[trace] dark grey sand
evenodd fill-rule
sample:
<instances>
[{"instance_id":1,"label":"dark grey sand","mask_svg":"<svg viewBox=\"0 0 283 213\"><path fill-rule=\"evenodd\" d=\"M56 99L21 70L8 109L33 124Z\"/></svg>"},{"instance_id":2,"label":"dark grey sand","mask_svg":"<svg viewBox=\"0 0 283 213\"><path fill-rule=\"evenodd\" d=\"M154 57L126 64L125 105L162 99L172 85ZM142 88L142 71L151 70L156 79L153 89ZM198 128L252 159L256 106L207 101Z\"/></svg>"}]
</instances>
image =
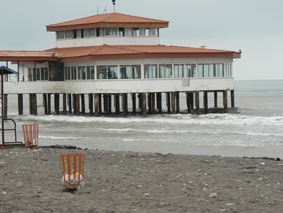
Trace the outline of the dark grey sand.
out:
<instances>
[{"instance_id":1,"label":"dark grey sand","mask_svg":"<svg viewBox=\"0 0 283 213\"><path fill-rule=\"evenodd\" d=\"M116 212L243 212L283 212L283 171L283 162L274 160L239 158L215 156L201 156L149 153L138 153L115 151L79 150L52 148L38 148L31 150L24 148L11 148L7 149L0 149L0 212ZM66 153L85 153L86 157L85 168L85 185L78 193L63 192L60 173L59 155Z\"/></svg>"}]
</instances>

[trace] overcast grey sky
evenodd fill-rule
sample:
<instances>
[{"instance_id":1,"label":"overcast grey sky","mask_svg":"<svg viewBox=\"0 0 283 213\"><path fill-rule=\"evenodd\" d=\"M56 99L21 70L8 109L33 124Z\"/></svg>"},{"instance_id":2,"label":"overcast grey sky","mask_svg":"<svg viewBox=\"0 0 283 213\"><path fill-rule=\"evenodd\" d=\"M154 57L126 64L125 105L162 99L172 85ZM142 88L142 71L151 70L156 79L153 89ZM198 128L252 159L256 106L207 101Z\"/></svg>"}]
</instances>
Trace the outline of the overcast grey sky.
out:
<instances>
[{"instance_id":1,"label":"overcast grey sky","mask_svg":"<svg viewBox=\"0 0 283 213\"><path fill-rule=\"evenodd\" d=\"M234 59L234 76L236 80L283 79L283 69L281 63L283 56L283 28L282 24L283 20L283 0L277 0L166 0L116 0L116 12L127 14L170 21L169 28L160 30L161 36L160 43L163 44L183 46L198 47L205 45L206 48L232 50L235 51L242 50L242 59ZM99 7L99 13L103 13L106 6L108 13L113 12L112 0L10 0L8 1L0 0L1 9L0 28L0 50L42 50L55 47L55 32L46 32L46 25L53 24L97 14Z\"/></svg>"}]
</instances>

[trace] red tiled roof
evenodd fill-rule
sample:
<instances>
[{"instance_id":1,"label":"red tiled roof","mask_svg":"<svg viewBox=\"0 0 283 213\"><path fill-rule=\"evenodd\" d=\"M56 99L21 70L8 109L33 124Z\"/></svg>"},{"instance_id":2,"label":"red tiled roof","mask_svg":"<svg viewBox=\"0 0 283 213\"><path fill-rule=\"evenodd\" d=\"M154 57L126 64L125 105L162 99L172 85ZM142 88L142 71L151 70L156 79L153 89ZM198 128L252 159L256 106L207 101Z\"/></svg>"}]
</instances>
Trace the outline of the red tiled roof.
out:
<instances>
[{"instance_id":1,"label":"red tiled roof","mask_svg":"<svg viewBox=\"0 0 283 213\"><path fill-rule=\"evenodd\" d=\"M45 51L0 51L0 61L18 61L16 60L23 61L57 61L58 59L59 58L55 55L57 54L53 55L52 56L53 52Z\"/></svg>"},{"instance_id":2,"label":"red tiled roof","mask_svg":"<svg viewBox=\"0 0 283 213\"><path fill-rule=\"evenodd\" d=\"M147 45L104 45L100 46L81 47L61 48L55 48L43 51L0 51L0 61L12 61L31 62L38 61L36 62L53 61L67 62L74 61L101 60L130 59L153 58L240 58L241 54L242 53L231 51L200 48L185 47L179 46L148 45Z\"/></svg>"},{"instance_id":3,"label":"red tiled roof","mask_svg":"<svg viewBox=\"0 0 283 213\"><path fill-rule=\"evenodd\" d=\"M68 30L93 28L104 27L154 27L161 28L168 27L169 22L167 21L160 20L140 17L129 15L122 14L118 13L111 13L107 14L101 14L83 18L64 22L45 26L47 27L47 31L53 31Z\"/></svg>"},{"instance_id":4,"label":"red tiled roof","mask_svg":"<svg viewBox=\"0 0 283 213\"><path fill-rule=\"evenodd\" d=\"M103 46L83 47L61 48L57 48L46 50L49 52L55 52L60 58L62 62L72 61L89 60L104 60L123 59L146 58L224 58L240 58L241 53L232 51L210 49L175 46L151 45L101 45Z\"/></svg>"}]
</instances>

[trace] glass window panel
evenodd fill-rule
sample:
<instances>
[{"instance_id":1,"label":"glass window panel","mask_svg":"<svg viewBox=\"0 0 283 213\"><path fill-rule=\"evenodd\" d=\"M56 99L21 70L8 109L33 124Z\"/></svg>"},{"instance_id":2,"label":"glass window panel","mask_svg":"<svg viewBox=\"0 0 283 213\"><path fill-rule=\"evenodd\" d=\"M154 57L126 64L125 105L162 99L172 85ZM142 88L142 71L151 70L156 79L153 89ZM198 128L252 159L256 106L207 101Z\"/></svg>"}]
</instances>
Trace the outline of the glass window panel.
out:
<instances>
[{"instance_id":1,"label":"glass window panel","mask_svg":"<svg viewBox=\"0 0 283 213\"><path fill-rule=\"evenodd\" d=\"M119 36L124 36L125 35L124 32L124 28L119 28Z\"/></svg>"},{"instance_id":2,"label":"glass window panel","mask_svg":"<svg viewBox=\"0 0 283 213\"><path fill-rule=\"evenodd\" d=\"M87 66L87 79L94 79L95 78L94 67L95 66Z\"/></svg>"},{"instance_id":3,"label":"glass window panel","mask_svg":"<svg viewBox=\"0 0 283 213\"><path fill-rule=\"evenodd\" d=\"M132 28L125 28L125 35L128 36L132 36Z\"/></svg>"},{"instance_id":4,"label":"glass window panel","mask_svg":"<svg viewBox=\"0 0 283 213\"><path fill-rule=\"evenodd\" d=\"M82 66L78 66L78 79L81 80L82 78Z\"/></svg>"},{"instance_id":5,"label":"glass window panel","mask_svg":"<svg viewBox=\"0 0 283 213\"><path fill-rule=\"evenodd\" d=\"M46 66L45 71L45 80L49 80L49 79L48 76L49 78L48 72L48 68Z\"/></svg>"},{"instance_id":6,"label":"glass window panel","mask_svg":"<svg viewBox=\"0 0 283 213\"><path fill-rule=\"evenodd\" d=\"M135 34L133 36L135 37L139 36L139 29L138 28L134 28L133 33Z\"/></svg>"},{"instance_id":7,"label":"glass window panel","mask_svg":"<svg viewBox=\"0 0 283 213\"><path fill-rule=\"evenodd\" d=\"M141 77L141 65L133 65L131 66L132 70L132 78L136 79L140 79Z\"/></svg>"},{"instance_id":8,"label":"glass window panel","mask_svg":"<svg viewBox=\"0 0 283 213\"><path fill-rule=\"evenodd\" d=\"M86 79L86 67L84 66L82 66L82 79Z\"/></svg>"},{"instance_id":9,"label":"glass window panel","mask_svg":"<svg viewBox=\"0 0 283 213\"><path fill-rule=\"evenodd\" d=\"M69 31L65 31L65 38L70 38L68 39L72 38L72 31L70 29Z\"/></svg>"},{"instance_id":10,"label":"glass window panel","mask_svg":"<svg viewBox=\"0 0 283 213\"><path fill-rule=\"evenodd\" d=\"M90 29L89 32L89 36L91 37L95 37L96 35L96 29L94 28L95 29Z\"/></svg>"},{"instance_id":11,"label":"glass window panel","mask_svg":"<svg viewBox=\"0 0 283 213\"><path fill-rule=\"evenodd\" d=\"M36 80L40 80L40 68L36 68Z\"/></svg>"},{"instance_id":12,"label":"glass window panel","mask_svg":"<svg viewBox=\"0 0 283 213\"><path fill-rule=\"evenodd\" d=\"M64 39L65 37L65 32L63 31L57 31L57 39Z\"/></svg>"},{"instance_id":13,"label":"glass window panel","mask_svg":"<svg viewBox=\"0 0 283 213\"><path fill-rule=\"evenodd\" d=\"M88 30L86 29L83 30L84 33L84 37L87 38L88 36Z\"/></svg>"},{"instance_id":14,"label":"glass window panel","mask_svg":"<svg viewBox=\"0 0 283 213\"><path fill-rule=\"evenodd\" d=\"M204 64L204 77L210 77L210 64Z\"/></svg>"},{"instance_id":15,"label":"glass window panel","mask_svg":"<svg viewBox=\"0 0 283 213\"><path fill-rule=\"evenodd\" d=\"M157 28L150 28L149 33L150 36L157 36Z\"/></svg>"},{"instance_id":16,"label":"glass window panel","mask_svg":"<svg viewBox=\"0 0 283 213\"><path fill-rule=\"evenodd\" d=\"M107 67L105 66L97 66L97 79L107 79L106 70Z\"/></svg>"},{"instance_id":17,"label":"glass window panel","mask_svg":"<svg viewBox=\"0 0 283 213\"><path fill-rule=\"evenodd\" d=\"M190 64L186 64L184 67L184 76L185 78L192 77L191 75L190 77L191 69L191 65Z\"/></svg>"},{"instance_id":18,"label":"glass window panel","mask_svg":"<svg viewBox=\"0 0 283 213\"><path fill-rule=\"evenodd\" d=\"M196 77L196 64L191 64L191 70L190 77Z\"/></svg>"},{"instance_id":19,"label":"glass window panel","mask_svg":"<svg viewBox=\"0 0 283 213\"><path fill-rule=\"evenodd\" d=\"M204 71L203 73L204 69L204 65L202 64L198 64L198 77L204 77Z\"/></svg>"},{"instance_id":20,"label":"glass window panel","mask_svg":"<svg viewBox=\"0 0 283 213\"><path fill-rule=\"evenodd\" d=\"M113 36L117 36L118 34L118 28L112 28L112 34Z\"/></svg>"},{"instance_id":21,"label":"glass window panel","mask_svg":"<svg viewBox=\"0 0 283 213\"><path fill-rule=\"evenodd\" d=\"M72 66L71 69L72 74L72 78L70 79L75 80L77 79L77 70L76 66Z\"/></svg>"},{"instance_id":22,"label":"glass window panel","mask_svg":"<svg viewBox=\"0 0 283 213\"><path fill-rule=\"evenodd\" d=\"M105 28L105 36L109 36L112 35L111 30L111 28Z\"/></svg>"},{"instance_id":23,"label":"glass window panel","mask_svg":"<svg viewBox=\"0 0 283 213\"><path fill-rule=\"evenodd\" d=\"M108 66L107 69L107 79L118 79L118 66L114 65L110 65L112 66Z\"/></svg>"},{"instance_id":24,"label":"glass window panel","mask_svg":"<svg viewBox=\"0 0 283 213\"><path fill-rule=\"evenodd\" d=\"M219 77L224 77L224 64L218 64L219 73Z\"/></svg>"},{"instance_id":25,"label":"glass window panel","mask_svg":"<svg viewBox=\"0 0 283 213\"><path fill-rule=\"evenodd\" d=\"M179 65L174 65L174 76L175 78L179 78Z\"/></svg>"},{"instance_id":26,"label":"glass window panel","mask_svg":"<svg viewBox=\"0 0 283 213\"><path fill-rule=\"evenodd\" d=\"M145 28L140 28L139 31L139 35L141 36L145 36Z\"/></svg>"},{"instance_id":27,"label":"glass window panel","mask_svg":"<svg viewBox=\"0 0 283 213\"><path fill-rule=\"evenodd\" d=\"M150 65L149 64L145 64L144 67L144 78L149 78L150 69Z\"/></svg>"},{"instance_id":28,"label":"glass window panel","mask_svg":"<svg viewBox=\"0 0 283 213\"><path fill-rule=\"evenodd\" d=\"M165 78L165 64L159 64L159 78Z\"/></svg>"},{"instance_id":29,"label":"glass window panel","mask_svg":"<svg viewBox=\"0 0 283 213\"><path fill-rule=\"evenodd\" d=\"M172 78L172 64L166 64L165 71L165 78Z\"/></svg>"},{"instance_id":30,"label":"glass window panel","mask_svg":"<svg viewBox=\"0 0 283 213\"><path fill-rule=\"evenodd\" d=\"M128 65L121 65L120 68L120 78L123 79L129 79L131 78L130 74L131 74L130 70L130 66Z\"/></svg>"},{"instance_id":31,"label":"glass window panel","mask_svg":"<svg viewBox=\"0 0 283 213\"><path fill-rule=\"evenodd\" d=\"M217 74L217 64L212 64L211 68L211 72L213 77L216 77L217 76L216 72Z\"/></svg>"},{"instance_id":32,"label":"glass window panel","mask_svg":"<svg viewBox=\"0 0 283 213\"><path fill-rule=\"evenodd\" d=\"M76 36L77 38L81 38L81 30L76 30Z\"/></svg>"}]
</instances>

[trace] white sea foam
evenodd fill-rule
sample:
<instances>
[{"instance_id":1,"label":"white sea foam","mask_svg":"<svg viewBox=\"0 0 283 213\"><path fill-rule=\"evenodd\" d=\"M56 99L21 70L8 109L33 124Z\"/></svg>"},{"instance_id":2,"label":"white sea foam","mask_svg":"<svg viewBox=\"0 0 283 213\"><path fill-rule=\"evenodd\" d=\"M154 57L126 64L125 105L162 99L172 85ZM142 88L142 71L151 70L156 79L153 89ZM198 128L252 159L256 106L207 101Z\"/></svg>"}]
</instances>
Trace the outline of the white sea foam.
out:
<instances>
[{"instance_id":1,"label":"white sea foam","mask_svg":"<svg viewBox=\"0 0 283 213\"><path fill-rule=\"evenodd\" d=\"M39 135L39 138L45 139L58 140L73 140L82 139L82 137L65 137L51 136L43 136Z\"/></svg>"},{"instance_id":2,"label":"white sea foam","mask_svg":"<svg viewBox=\"0 0 283 213\"><path fill-rule=\"evenodd\" d=\"M177 114L179 115L169 115L165 116L161 115L148 116L147 118L135 117L118 118L116 117L102 117L66 116L55 115L41 116L34 116L30 115L26 116L18 116L19 119L24 120L31 120L47 122L60 122L83 123L101 122L110 123L146 123L169 124L183 124L188 125L192 124L197 125L249 125L272 126L283 126L283 116L273 116L269 117L253 116L247 116L236 114L211 114L196 116L187 114L183 115Z\"/></svg>"}]
</instances>

